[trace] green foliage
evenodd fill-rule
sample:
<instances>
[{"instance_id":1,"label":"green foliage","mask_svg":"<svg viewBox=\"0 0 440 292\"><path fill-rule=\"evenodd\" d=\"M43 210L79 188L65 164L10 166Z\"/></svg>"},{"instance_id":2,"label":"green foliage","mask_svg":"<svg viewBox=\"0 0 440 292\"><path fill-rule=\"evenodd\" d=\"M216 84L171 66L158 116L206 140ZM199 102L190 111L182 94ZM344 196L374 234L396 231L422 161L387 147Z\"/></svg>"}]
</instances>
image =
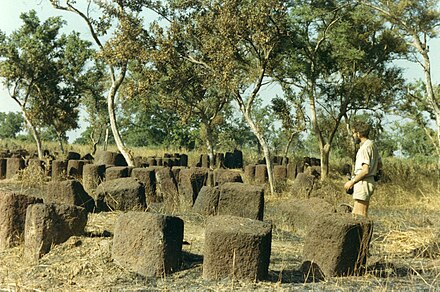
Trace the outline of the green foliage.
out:
<instances>
[{"instance_id":1,"label":"green foliage","mask_svg":"<svg viewBox=\"0 0 440 292\"><path fill-rule=\"evenodd\" d=\"M435 152L435 148L425 131L429 131L430 136L434 136L432 132L434 131L428 128L426 129L421 128L418 124L414 122L400 123L396 122L393 126L394 134L394 140L399 144L401 153L405 157L430 157Z\"/></svg>"},{"instance_id":2,"label":"green foliage","mask_svg":"<svg viewBox=\"0 0 440 292\"><path fill-rule=\"evenodd\" d=\"M225 152L235 148L240 149L251 149L255 151L258 149L258 141L255 136L250 129L248 124L244 120L243 118L236 115L232 115L227 119L225 124L221 126L218 139L218 146L219 150Z\"/></svg>"},{"instance_id":3,"label":"green foliage","mask_svg":"<svg viewBox=\"0 0 440 292\"><path fill-rule=\"evenodd\" d=\"M17 113L11 112L8 113L0 112L0 139L10 138L14 139L17 135L19 132L23 130L23 126L25 121L21 113Z\"/></svg>"},{"instance_id":4,"label":"green foliage","mask_svg":"<svg viewBox=\"0 0 440 292\"><path fill-rule=\"evenodd\" d=\"M52 127L56 132L60 140L68 130L77 128L78 110L83 80L81 78L85 65L91 54L90 43L80 39L78 34L74 32L68 35L60 34L60 30L64 24L60 17L52 17L41 23L34 10L27 13L23 13L20 17L23 22L22 27L15 31L9 36L2 35L0 39L0 54L2 58L0 65L0 75L3 80L3 84L8 88L10 96L20 107L27 121L31 126L38 145L38 129L40 127Z\"/></svg>"}]
</instances>

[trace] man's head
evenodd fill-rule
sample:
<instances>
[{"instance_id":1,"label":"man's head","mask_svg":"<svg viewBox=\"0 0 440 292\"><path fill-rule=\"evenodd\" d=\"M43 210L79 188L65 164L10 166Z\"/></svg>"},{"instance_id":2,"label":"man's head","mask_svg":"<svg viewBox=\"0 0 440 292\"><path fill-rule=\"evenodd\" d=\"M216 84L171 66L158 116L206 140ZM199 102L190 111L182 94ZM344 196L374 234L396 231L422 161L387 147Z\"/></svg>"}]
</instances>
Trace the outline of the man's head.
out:
<instances>
[{"instance_id":1,"label":"man's head","mask_svg":"<svg viewBox=\"0 0 440 292\"><path fill-rule=\"evenodd\" d=\"M371 127L368 123L361 121L357 121L353 123L352 128L353 129L353 133L359 136L359 138L368 138L369 136L370 131Z\"/></svg>"}]
</instances>

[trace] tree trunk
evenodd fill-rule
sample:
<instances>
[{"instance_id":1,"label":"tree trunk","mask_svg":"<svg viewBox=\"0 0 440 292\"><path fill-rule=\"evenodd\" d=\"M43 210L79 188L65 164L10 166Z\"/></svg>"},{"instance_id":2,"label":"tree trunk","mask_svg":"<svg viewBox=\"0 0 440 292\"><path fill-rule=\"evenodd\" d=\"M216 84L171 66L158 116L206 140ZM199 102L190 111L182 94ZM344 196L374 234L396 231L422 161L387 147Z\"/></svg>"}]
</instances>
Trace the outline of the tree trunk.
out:
<instances>
[{"instance_id":1,"label":"tree trunk","mask_svg":"<svg viewBox=\"0 0 440 292\"><path fill-rule=\"evenodd\" d=\"M320 147L321 161L321 179L323 180L327 178L329 173L329 160L330 150L331 148L329 144L326 144L322 147Z\"/></svg>"},{"instance_id":2,"label":"tree trunk","mask_svg":"<svg viewBox=\"0 0 440 292\"><path fill-rule=\"evenodd\" d=\"M288 152L293 141L293 139L297 133L296 132L292 132L289 138L286 146L284 150L283 161L283 162L287 159L288 155Z\"/></svg>"},{"instance_id":3,"label":"tree trunk","mask_svg":"<svg viewBox=\"0 0 440 292\"><path fill-rule=\"evenodd\" d=\"M329 152L329 148L328 150L323 150L325 149L327 144L324 141L324 139L318 123L317 117L317 113L315 104L314 89L313 91L314 85L311 85L312 91L310 92L309 101L310 108L311 114L311 121L314 133L316 136L318 140L320 150L321 158L321 180L323 180L327 178L328 174L328 161L327 160L327 166L325 167L324 168L323 154L325 151ZM328 157L326 159L328 160Z\"/></svg>"},{"instance_id":4,"label":"tree trunk","mask_svg":"<svg viewBox=\"0 0 440 292\"><path fill-rule=\"evenodd\" d=\"M215 167L214 162L214 147L213 132L211 127L208 122L204 122L204 123L206 130L206 145L209 158L209 162L210 168L214 168Z\"/></svg>"},{"instance_id":5,"label":"tree trunk","mask_svg":"<svg viewBox=\"0 0 440 292\"><path fill-rule=\"evenodd\" d=\"M416 47L419 51L423 58L424 62L423 68L424 70L426 90L428 98L428 102L432 105L436 118L437 138L437 144L434 145L437 151L438 168L440 172L440 154L438 150L440 146L440 109L438 105L434 90L432 83L431 68L430 60L427 51L420 45L420 41L416 41Z\"/></svg>"},{"instance_id":6,"label":"tree trunk","mask_svg":"<svg viewBox=\"0 0 440 292\"><path fill-rule=\"evenodd\" d=\"M435 145L435 148L437 153L438 159L437 157L438 165L437 163L439 173L440 175L440 112L436 112L436 119L437 137L437 145Z\"/></svg>"},{"instance_id":7,"label":"tree trunk","mask_svg":"<svg viewBox=\"0 0 440 292\"><path fill-rule=\"evenodd\" d=\"M23 107L22 109L23 115L31 130L31 133L36 143L38 156L41 161L44 158L42 148L42 144L40 135L37 129L30 120L27 115Z\"/></svg>"},{"instance_id":8,"label":"tree trunk","mask_svg":"<svg viewBox=\"0 0 440 292\"><path fill-rule=\"evenodd\" d=\"M105 136L104 147L104 151L107 151L108 147L109 131L109 129L107 125L105 132Z\"/></svg>"},{"instance_id":9,"label":"tree trunk","mask_svg":"<svg viewBox=\"0 0 440 292\"><path fill-rule=\"evenodd\" d=\"M98 139L95 139L94 134L96 132L92 131L90 135L90 140L92 144L92 153L90 154L94 155L95 155L95 154L97 150L97 146L99 143L101 139L101 136L102 132L100 131Z\"/></svg>"},{"instance_id":10,"label":"tree trunk","mask_svg":"<svg viewBox=\"0 0 440 292\"><path fill-rule=\"evenodd\" d=\"M273 166L271 154L270 150L264 137L260 132L251 117L249 113L250 112L243 112L244 116L248 124L258 140L258 141L261 146L266 161L266 165L268 174L268 178L270 189L271 195L275 194L274 182L273 173Z\"/></svg>"},{"instance_id":11,"label":"tree trunk","mask_svg":"<svg viewBox=\"0 0 440 292\"><path fill-rule=\"evenodd\" d=\"M62 137L61 133L57 132L56 131L57 135L57 138L61 153L64 154L65 154L65 150L63 144Z\"/></svg>"},{"instance_id":12,"label":"tree trunk","mask_svg":"<svg viewBox=\"0 0 440 292\"><path fill-rule=\"evenodd\" d=\"M110 90L107 97L108 110L110 122L110 124L113 136L115 140L116 145L118 149L125 159L129 167L130 166L134 166L133 157L131 153L129 151L125 146L122 140L116 121L115 107L116 85L114 81Z\"/></svg>"}]
</instances>

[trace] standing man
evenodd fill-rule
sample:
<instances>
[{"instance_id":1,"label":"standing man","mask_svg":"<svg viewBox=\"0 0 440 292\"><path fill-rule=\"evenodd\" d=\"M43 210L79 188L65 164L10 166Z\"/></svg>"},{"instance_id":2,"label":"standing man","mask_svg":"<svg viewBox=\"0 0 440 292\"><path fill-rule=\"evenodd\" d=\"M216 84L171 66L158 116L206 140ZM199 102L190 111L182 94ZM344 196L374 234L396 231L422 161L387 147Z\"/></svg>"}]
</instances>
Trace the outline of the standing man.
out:
<instances>
[{"instance_id":1,"label":"standing man","mask_svg":"<svg viewBox=\"0 0 440 292\"><path fill-rule=\"evenodd\" d=\"M371 127L367 123L359 121L353 125L353 136L356 143L360 143L360 147L356 155L356 158L354 172L354 177L349 181L345 183L344 188L347 190L353 187L353 194L354 204L352 213L355 215L368 216L369 201L375 189L376 185L374 177L382 167L381 159L377 148L374 142L368 138Z\"/></svg>"}]
</instances>

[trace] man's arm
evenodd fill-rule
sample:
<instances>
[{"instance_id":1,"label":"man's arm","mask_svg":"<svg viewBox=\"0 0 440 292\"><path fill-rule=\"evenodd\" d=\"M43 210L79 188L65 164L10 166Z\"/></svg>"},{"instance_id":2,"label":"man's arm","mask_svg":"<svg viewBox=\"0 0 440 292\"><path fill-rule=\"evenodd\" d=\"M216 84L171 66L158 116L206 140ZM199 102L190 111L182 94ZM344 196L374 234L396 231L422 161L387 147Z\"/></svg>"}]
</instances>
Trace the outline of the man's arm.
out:
<instances>
[{"instance_id":1,"label":"man's arm","mask_svg":"<svg viewBox=\"0 0 440 292\"><path fill-rule=\"evenodd\" d=\"M347 182L344 184L344 188L348 190L349 189L353 187L354 185L355 184L360 181L369 174L369 165L364 163L362 166L362 170L351 180Z\"/></svg>"}]
</instances>

